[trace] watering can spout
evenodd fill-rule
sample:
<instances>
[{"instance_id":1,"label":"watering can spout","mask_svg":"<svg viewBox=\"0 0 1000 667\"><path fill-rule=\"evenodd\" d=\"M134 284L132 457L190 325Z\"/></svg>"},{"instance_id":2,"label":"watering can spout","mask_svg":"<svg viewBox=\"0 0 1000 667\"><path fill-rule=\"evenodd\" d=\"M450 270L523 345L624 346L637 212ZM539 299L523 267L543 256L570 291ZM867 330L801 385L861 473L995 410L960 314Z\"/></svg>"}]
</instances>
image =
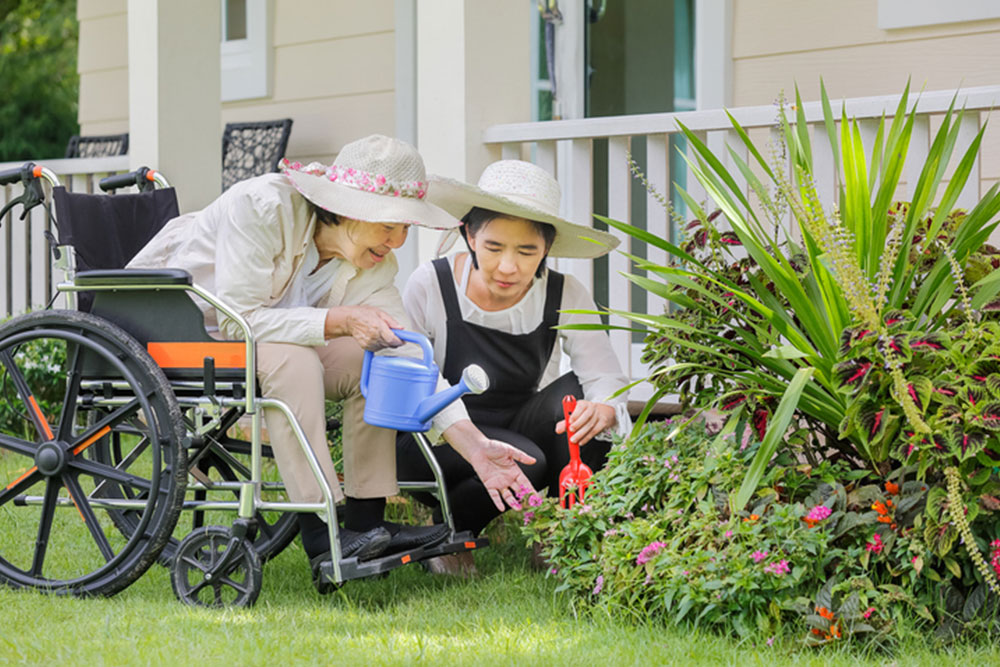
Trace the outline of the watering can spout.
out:
<instances>
[{"instance_id":1,"label":"watering can spout","mask_svg":"<svg viewBox=\"0 0 1000 667\"><path fill-rule=\"evenodd\" d=\"M459 383L426 398L417 405L416 421L424 422L430 419L451 403L466 393L480 394L489 387L489 379L486 373L480 366L474 364L465 368Z\"/></svg>"}]
</instances>

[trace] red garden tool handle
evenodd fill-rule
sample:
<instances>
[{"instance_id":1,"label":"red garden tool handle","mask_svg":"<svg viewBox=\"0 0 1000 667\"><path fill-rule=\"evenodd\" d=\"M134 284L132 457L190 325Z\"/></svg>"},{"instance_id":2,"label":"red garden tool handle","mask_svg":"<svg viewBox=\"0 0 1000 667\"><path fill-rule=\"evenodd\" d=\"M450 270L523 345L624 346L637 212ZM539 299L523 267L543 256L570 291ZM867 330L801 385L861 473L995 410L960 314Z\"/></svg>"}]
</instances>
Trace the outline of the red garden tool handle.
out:
<instances>
[{"instance_id":1,"label":"red garden tool handle","mask_svg":"<svg viewBox=\"0 0 1000 667\"><path fill-rule=\"evenodd\" d=\"M567 439L570 458L570 464L575 468L581 464L579 444L571 440L574 434L570 426L570 416L576 407L577 401L576 397L572 395L566 395L562 400L563 411L565 422Z\"/></svg>"}]
</instances>

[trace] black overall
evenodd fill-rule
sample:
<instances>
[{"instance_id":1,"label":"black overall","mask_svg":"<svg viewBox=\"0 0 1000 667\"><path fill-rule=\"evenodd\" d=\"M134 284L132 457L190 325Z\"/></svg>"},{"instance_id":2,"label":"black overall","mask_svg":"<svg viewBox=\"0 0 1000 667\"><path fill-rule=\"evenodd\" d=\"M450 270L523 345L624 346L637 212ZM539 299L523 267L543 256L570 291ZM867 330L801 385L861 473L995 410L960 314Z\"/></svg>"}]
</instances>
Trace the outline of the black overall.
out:
<instances>
[{"instance_id":1,"label":"black overall","mask_svg":"<svg viewBox=\"0 0 1000 667\"><path fill-rule=\"evenodd\" d=\"M555 345L564 278L562 274L549 270L542 323L533 331L525 334L511 334L467 322L462 317L453 274L446 258L433 261L445 308L447 321L447 342L443 375L450 384L458 383L464 368L471 364L479 364L490 377L490 388L481 395L466 395L463 399L471 419L488 437L511 444L534 457L536 464L521 467L539 492L548 485L550 495L558 495L558 475L569 460L566 437L555 433L555 424L563 418L561 400L568 393L582 399L583 391L575 375L569 372L539 392L538 387ZM470 465L446 443L434 450L444 473L457 529L478 532L499 513ZM397 439L397 471L400 481L427 480L433 476L411 435L400 433ZM603 464L610 443L593 440L580 450L583 460L595 470Z\"/></svg>"}]
</instances>

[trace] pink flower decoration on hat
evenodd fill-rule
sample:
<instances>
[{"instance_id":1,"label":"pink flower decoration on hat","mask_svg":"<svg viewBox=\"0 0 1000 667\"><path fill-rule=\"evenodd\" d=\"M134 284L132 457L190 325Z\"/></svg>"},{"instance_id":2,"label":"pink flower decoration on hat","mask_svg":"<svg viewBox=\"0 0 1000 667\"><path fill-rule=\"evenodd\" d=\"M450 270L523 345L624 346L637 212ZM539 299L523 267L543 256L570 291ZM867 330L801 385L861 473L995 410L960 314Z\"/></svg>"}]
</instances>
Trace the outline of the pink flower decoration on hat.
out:
<instances>
[{"instance_id":1,"label":"pink flower decoration on hat","mask_svg":"<svg viewBox=\"0 0 1000 667\"><path fill-rule=\"evenodd\" d=\"M426 183L422 181L402 182L391 182L382 174L374 174L358 170L351 167L341 167L337 165L332 165L324 168L317 163L304 167L298 162L294 162L284 159L281 164L283 171L297 171L317 176L324 176L332 182L362 191L389 196L425 199L427 192Z\"/></svg>"}]
</instances>

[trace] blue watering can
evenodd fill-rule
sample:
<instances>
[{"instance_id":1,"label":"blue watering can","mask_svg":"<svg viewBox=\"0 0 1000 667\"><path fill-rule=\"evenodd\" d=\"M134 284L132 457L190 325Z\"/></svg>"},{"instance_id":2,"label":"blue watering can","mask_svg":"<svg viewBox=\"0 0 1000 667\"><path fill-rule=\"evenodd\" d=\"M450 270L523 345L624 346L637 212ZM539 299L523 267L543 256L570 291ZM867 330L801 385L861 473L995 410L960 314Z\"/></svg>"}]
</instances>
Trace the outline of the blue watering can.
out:
<instances>
[{"instance_id":1,"label":"blue watering can","mask_svg":"<svg viewBox=\"0 0 1000 667\"><path fill-rule=\"evenodd\" d=\"M393 330L401 340L419 344L423 351L423 360L404 357L376 356L370 351L365 352L360 383L361 391L366 400L363 420L372 425L408 432L421 432L429 430L431 418L465 393L481 393L489 387L489 378L481 367L474 364L465 368L459 383L435 395L440 370L433 360L433 350L427 338L421 334L405 330Z\"/></svg>"}]
</instances>

